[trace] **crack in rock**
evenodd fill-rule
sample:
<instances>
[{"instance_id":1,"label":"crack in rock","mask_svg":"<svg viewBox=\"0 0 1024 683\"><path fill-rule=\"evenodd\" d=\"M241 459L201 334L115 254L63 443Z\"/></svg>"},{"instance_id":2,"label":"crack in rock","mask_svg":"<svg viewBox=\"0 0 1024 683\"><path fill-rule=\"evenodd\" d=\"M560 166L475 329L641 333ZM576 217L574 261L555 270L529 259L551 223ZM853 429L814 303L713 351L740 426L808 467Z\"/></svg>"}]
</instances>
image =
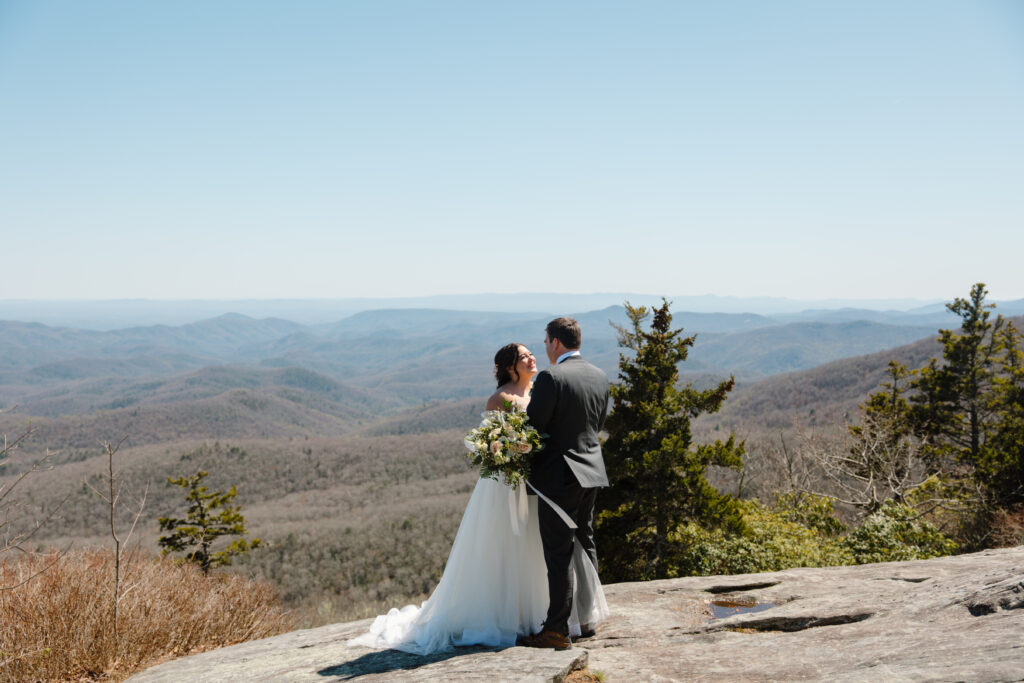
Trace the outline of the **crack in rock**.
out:
<instances>
[{"instance_id":1,"label":"crack in rock","mask_svg":"<svg viewBox=\"0 0 1024 683\"><path fill-rule=\"evenodd\" d=\"M715 594L758 590L768 588L781 584L781 581L767 581L763 582L744 584L724 585L713 586L703 590L705 592Z\"/></svg>"},{"instance_id":2,"label":"crack in rock","mask_svg":"<svg viewBox=\"0 0 1024 683\"><path fill-rule=\"evenodd\" d=\"M864 612L862 613L833 615L822 617L813 616L791 617L778 616L724 624L717 628L708 629L708 631L725 630L749 630L761 632L771 632L775 631L794 632L820 627L854 623L868 619L876 613L872 612Z\"/></svg>"},{"instance_id":3,"label":"crack in rock","mask_svg":"<svg viewBox=\"0 0 1024 683\"><path fill-rule=\"evenodd\" d=\"M995 582L992 588L977 592L967 598L963 602L972 616L983 616L993 614L1001 610L1007 611L1024 608L1024 581L1014 578Z\"/></svg>"}]
</instances>

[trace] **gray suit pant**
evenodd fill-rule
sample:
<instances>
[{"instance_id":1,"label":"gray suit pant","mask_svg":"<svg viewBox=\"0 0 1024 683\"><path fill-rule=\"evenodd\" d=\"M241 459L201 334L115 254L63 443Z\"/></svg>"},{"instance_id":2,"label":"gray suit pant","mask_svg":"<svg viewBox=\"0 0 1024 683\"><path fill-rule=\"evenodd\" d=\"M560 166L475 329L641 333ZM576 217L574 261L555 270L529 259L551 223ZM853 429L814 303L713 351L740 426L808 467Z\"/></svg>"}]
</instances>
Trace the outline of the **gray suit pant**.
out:
<instances>
[{"instance_id":1,"label":"gray suit pant","mask_svg":"<svg viewBox=\"0 0 1024 683\"><path fill-rule=\"evenodd\" d=\"M544 628L565 634L569 633L568 622L571 614L574 584L580 592L579 603L585 605L593 604L593 596L580 568L573 566L573 544L578 543L597 569L596 546L594 540L594 508L597 488L582 488L566 464L566 482L558 496L550 496L577 524L577 530L570 529L556 512L542 500L538 501L538 518L543 549L548 574L549 606Z\"/></svg>"}]
</instances>

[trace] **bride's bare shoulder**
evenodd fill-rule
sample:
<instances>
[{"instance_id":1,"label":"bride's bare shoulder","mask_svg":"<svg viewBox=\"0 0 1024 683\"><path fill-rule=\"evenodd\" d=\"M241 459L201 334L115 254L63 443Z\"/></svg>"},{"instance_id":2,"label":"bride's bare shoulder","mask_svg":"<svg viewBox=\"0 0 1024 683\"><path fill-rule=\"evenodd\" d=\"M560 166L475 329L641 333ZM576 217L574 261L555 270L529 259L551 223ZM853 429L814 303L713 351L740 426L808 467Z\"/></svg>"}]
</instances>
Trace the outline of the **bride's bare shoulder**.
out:
<instances>
[{"instance_id":1,"label":"bride's bare shoulder","mask_svg":"<svg viewBox=\"0 0 1024 683\"><path fill-rule=\"evenodd\" d=\"M506 401L513 402L515 397L499 389L488 400L485 407L485 410L502 410Z\"/></svg>"},{"instance_id":2,"label":"bride's bare shoulder","mask_svg":"<svg viewBox=\"0 0 1024 683\"><path fill-rule=\"evenodd\" d=\"M529 392L524 396L509 390L508 386L504 385L497 390L488 400L486 406L486 410L504 410L507 403L516 406L520 409L525 411L529 402Z\"/></svg>"}]
</instances>

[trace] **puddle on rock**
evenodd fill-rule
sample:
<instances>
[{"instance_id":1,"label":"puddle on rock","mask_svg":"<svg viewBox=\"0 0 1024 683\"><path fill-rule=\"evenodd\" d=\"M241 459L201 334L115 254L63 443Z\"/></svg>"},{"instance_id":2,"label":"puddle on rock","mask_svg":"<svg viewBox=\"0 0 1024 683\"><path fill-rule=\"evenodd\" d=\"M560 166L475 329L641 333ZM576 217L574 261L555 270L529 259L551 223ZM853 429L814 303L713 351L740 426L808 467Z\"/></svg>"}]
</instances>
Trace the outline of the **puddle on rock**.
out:
<instances>
[{"instance_id":1,"label":"puddle on rock","mask_svg":"<svg viewBox=\"0 0 1024 683\"><path fill-rule=\"evenodd\" d=\"M713 600L710 604L710 608L712 613L712 619L720 619L740 614L744 614L760 612L777 606L777 603L757 603L756 600L741 597L730 599L726 598Z\"/></svg>"}]
</instances>

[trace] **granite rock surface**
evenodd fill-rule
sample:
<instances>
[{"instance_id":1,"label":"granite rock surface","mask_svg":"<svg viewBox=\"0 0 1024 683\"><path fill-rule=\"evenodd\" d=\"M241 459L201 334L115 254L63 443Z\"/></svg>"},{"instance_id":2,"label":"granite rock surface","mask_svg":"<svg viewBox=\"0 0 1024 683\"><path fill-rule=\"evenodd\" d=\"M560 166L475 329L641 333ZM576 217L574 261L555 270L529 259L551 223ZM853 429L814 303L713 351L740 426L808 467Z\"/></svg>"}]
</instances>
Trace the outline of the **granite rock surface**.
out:
<instances>
[{"instance_id":1,"label":"granite rock surface","mask_svg":"<svg viewBox=\"0 0 1024 683\"><path fill-rule=\"evenodd\" d=\"M585 667L602 673L607 681L1024 681L1024 546L931 560L845 567L794 569L765 574L687 578L605 586L612 616L600 626L595 637L578 642L572 650L561 652L522 648L463 648L430 657L346 647L346 640L368 629L368 620L295 632L170 661L132 676L132 683L195 681L487 680L561 681L572 671Z\"/></svg>"}]
</instances>

